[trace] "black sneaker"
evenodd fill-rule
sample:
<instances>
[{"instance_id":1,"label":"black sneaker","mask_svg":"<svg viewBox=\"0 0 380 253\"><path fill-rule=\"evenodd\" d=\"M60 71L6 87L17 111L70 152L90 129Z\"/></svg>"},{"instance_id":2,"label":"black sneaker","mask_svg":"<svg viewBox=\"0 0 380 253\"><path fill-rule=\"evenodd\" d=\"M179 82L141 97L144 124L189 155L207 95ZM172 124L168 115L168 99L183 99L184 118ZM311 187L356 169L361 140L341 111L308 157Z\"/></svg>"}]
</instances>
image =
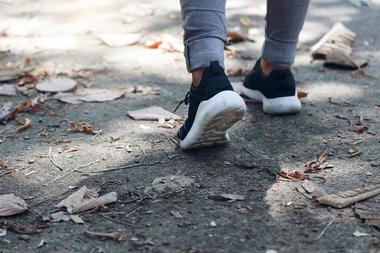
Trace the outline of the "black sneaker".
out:
<instances>
[{"instance_id":1,"label":"black sneaker","mask_svg":"<svg viewBox=\"0 0 380 253\"><path fill-rule=\"evenodd\" d=\"M182 103L189 104L188 117L183 125L179 130L177 134L180 140L180 147L183 149L191 149L200 147L204 147L223 144L229 141L227 130L237 122L242 119L246 110L246 105L242 98L234 92L232 87L222 67L220 67L218 61L210 62L210 66L204 69L203 76L199 86L197 87L191 86L190 90L187 94L185 98L177 107Z\"/></svg>"},{"instance_id":2,"label":"black sneaker","mask_svg":"<svg viewBox=\"0 0 380 253\"><path fill-rule=\"evenodd\" d=\"M301 103L297 95L296 84L292 73L290 70L286 69L273 70L267 77L262 72L260 62L260 58L251 72L245 78L241 92L244 95L263 104L263 112L270 114L285 114L296 113L301 110Z\"/></svg>"}]
</instances>

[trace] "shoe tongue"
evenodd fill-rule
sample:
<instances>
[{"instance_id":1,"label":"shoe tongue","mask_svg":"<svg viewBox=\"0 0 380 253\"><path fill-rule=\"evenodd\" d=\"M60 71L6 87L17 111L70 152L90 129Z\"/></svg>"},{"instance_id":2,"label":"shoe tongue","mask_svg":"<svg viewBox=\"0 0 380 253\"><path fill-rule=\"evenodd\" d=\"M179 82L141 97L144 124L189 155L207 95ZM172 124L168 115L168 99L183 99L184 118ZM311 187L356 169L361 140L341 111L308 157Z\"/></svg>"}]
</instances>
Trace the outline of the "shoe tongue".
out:
<instances>
[{"instance_id":1,"label":"shoe tongue","mask_svg":"<svg viewBox=\"0 0 380 253\"><path fill-rule=\"evenodd\" d=\"M218 61L212 61L210 64L210 69L212 74L216 75L221 73L223 70L220 66Z\"/></svg>"}]
</instances>

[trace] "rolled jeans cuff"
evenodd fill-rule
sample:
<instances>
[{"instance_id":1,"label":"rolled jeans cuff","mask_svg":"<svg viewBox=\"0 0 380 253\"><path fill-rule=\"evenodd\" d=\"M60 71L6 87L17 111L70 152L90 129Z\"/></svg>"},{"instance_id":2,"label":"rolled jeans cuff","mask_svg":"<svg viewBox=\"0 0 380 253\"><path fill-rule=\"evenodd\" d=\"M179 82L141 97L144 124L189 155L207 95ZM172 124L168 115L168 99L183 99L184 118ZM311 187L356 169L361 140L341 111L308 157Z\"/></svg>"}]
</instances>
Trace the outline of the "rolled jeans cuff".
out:
<instances>
[{"instance_id":1,"label":"rolled jeans cuff","mask_svg":"<svg viewBox=\"0 0 380 253\"><path fill-rule=\"evenodd\" d=\"M209 66L211 61L218 61L220 66L224 69L224 47L225 43L221 39L217 38L202 38L204 39L199 39L189 42L185 43L185 53L187 68L189 72L190 72L196 69L205 68Z\"/></svg>"},{"instance_id":2,"label":"rolled jeans cuff","mask_svg":"<svg viewBox=\"0 0 380 253\"><path fill-rule=\"evenodd\" d=\"M287 67L291 66L294 62L297 46L297 42L283 42L277 41L267 38L266 37L263 47L262 52L262 56L267 62L283 67Z\"/></svg>"}]
</instances>

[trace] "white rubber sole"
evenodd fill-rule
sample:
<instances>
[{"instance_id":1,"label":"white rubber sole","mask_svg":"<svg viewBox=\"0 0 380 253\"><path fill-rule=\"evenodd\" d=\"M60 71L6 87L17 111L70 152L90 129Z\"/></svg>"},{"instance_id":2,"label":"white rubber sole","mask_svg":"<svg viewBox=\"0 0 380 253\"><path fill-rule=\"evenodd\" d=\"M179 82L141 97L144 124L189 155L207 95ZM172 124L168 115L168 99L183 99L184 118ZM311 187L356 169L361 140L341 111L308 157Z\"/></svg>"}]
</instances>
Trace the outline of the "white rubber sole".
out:
<instances>
[{"instance_id":1,"label":"white rubber sole","mask_svg":"<svg viewBox=\"0 0 380 253\"><path fill-rule=\"evenodd\" d=\"M264 113L271 114L291 114L300 112L302 107L301 103L297 95L297 93L293 96L284 97L269 99L267 98L259 91L249 89L243 86L241 89L241 93L246 96L263 104L263 109Z\"/></svg>"},{"instance_id":2,"label":"white rubber sole","mask_svg":"<svg viewBox=\"0 0 380 253\"><path fill-rule=\"evenodd\" d=\"M234 124L242 119L246 111L246 106L244 100L239 95L232 91L223 91L206 101L201 102L199 106L192 126L185 139L180 142L180 147L185 150L218 145L226 143L229 141L228 131Z\"/></svg>"}]
</instances>

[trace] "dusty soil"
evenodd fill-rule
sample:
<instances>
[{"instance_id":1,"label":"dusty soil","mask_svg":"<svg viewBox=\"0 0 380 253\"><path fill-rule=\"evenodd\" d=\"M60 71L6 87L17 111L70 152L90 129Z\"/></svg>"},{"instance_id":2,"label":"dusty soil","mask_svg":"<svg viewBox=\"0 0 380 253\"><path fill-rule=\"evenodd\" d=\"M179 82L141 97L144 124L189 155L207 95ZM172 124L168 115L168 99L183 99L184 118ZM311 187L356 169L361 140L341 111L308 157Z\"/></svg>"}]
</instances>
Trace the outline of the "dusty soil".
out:
<instances>
[{"instance_id":1,"label":"dusty soil","mask_svg":"<svg viewBox=\"0 0 380 253\"><path fill-rule=\"evenodd\" d=\"M126 111L157 104L171 111L184 96L190 83L182 54L144 48L142 43L128 47L114 48L100 43L94 35L104 32L147 32L146 38L168 33L180 37L181 33L179 6L178 1L144 1L156 10L153 16L137 17L130 25L122 22L126 15L119 11L127 4L136 4L140 1L72 1L18 1L0 1L1 30L6 29L8 35L0 38L1 62L20 62L29 57L33 66L48 62L65 71L75 68L103 70L77 80L91 87L104 88L132 87L137 84L151 86L160 90L160 95L131 94L112 102L71 105L48 99L43 110L20 115L32 119L32 126L24 132L14 133L15 121L0 126L0 131L6 138L0 146L2 159L8 161L10 173L0 177L0 193L14 193L29 202L30 211L20 215L1 219L30 225L43 223L40 216L54 211L54 205L74 191L73 186L99 187L101 194L116 190L119 200L107 208L80 215L87 222L81 226L70 222L55 223L25 241L11 231L4 237L0 237L0 252L264 252L271 249L281 252L366 252L380 241L379 231L360 220L350 208L339 210L319 205L297 192L299 181L277 180L275 175L282 170L304 170L304 164L327 150L329 163L333 167L311 175L311 180L322 192L331 193L379 182L380 146L380 95L379 83L380 51L380 2L374 1L370 7L355 8L347 1L313 0L302 37L294 70L300 89L310 92L303 102L303 111L299 115L274 117L263 114L259 104L248 105L246 117L230 131L231 142L228 146L183 153L168 137L176 130L162 128L158 122L135 121L127 117ZM359 35L355 48L356 55L369 59L369 66L363 69L376 80L352 76L350 71L325 69L320 62L310 63L309 47L337 21L341 21ZM239 17L251 16L257 29L256 43L244 42L238 46L252 50L254 58L258 56L264 28L265 1L231 0L228 7L229 26L233 28L239 25ZM195 179L195 185L183 192L154 199L142 194L155 178L169 175L184 175ZM87 121L103 133L99 137L67 131L70 121ZM120 242L85 237L84 230L108 232L119 231L126 237ZM246 200L233 202L216 201L208 198L211 193L226 193L243 195ZM226 57L226 68L251 68L255 61ZM355 132L355 123L360 113L370 129L362 134ZM97 160L97 162L50 184L48 182L77 167ZM24 101L27 97L21 95L17 97L0 97L0 103ZM350 159L348 151L352 145L358 146L363 153ZM50 146L63 172L53 165L48 156ZM137 167L105 172L100 171L141 162ZM76 147L78 151L72 153L58 152L66 146ZM36 39L51 39L51 43L36 46ZM335 220L320 239L315 240L329 222ZM369 236L353 237L355 231L367 232ZM184 218L174 218L170 211L178 211ZM45 128L49 128L48 137L39 135ZM179 114L185 116L187 107L181 106ZM31 89L27 94L33 98L38 92ZM42 239L46 243L38 247Z\"/></svg>"}]
</instances>

